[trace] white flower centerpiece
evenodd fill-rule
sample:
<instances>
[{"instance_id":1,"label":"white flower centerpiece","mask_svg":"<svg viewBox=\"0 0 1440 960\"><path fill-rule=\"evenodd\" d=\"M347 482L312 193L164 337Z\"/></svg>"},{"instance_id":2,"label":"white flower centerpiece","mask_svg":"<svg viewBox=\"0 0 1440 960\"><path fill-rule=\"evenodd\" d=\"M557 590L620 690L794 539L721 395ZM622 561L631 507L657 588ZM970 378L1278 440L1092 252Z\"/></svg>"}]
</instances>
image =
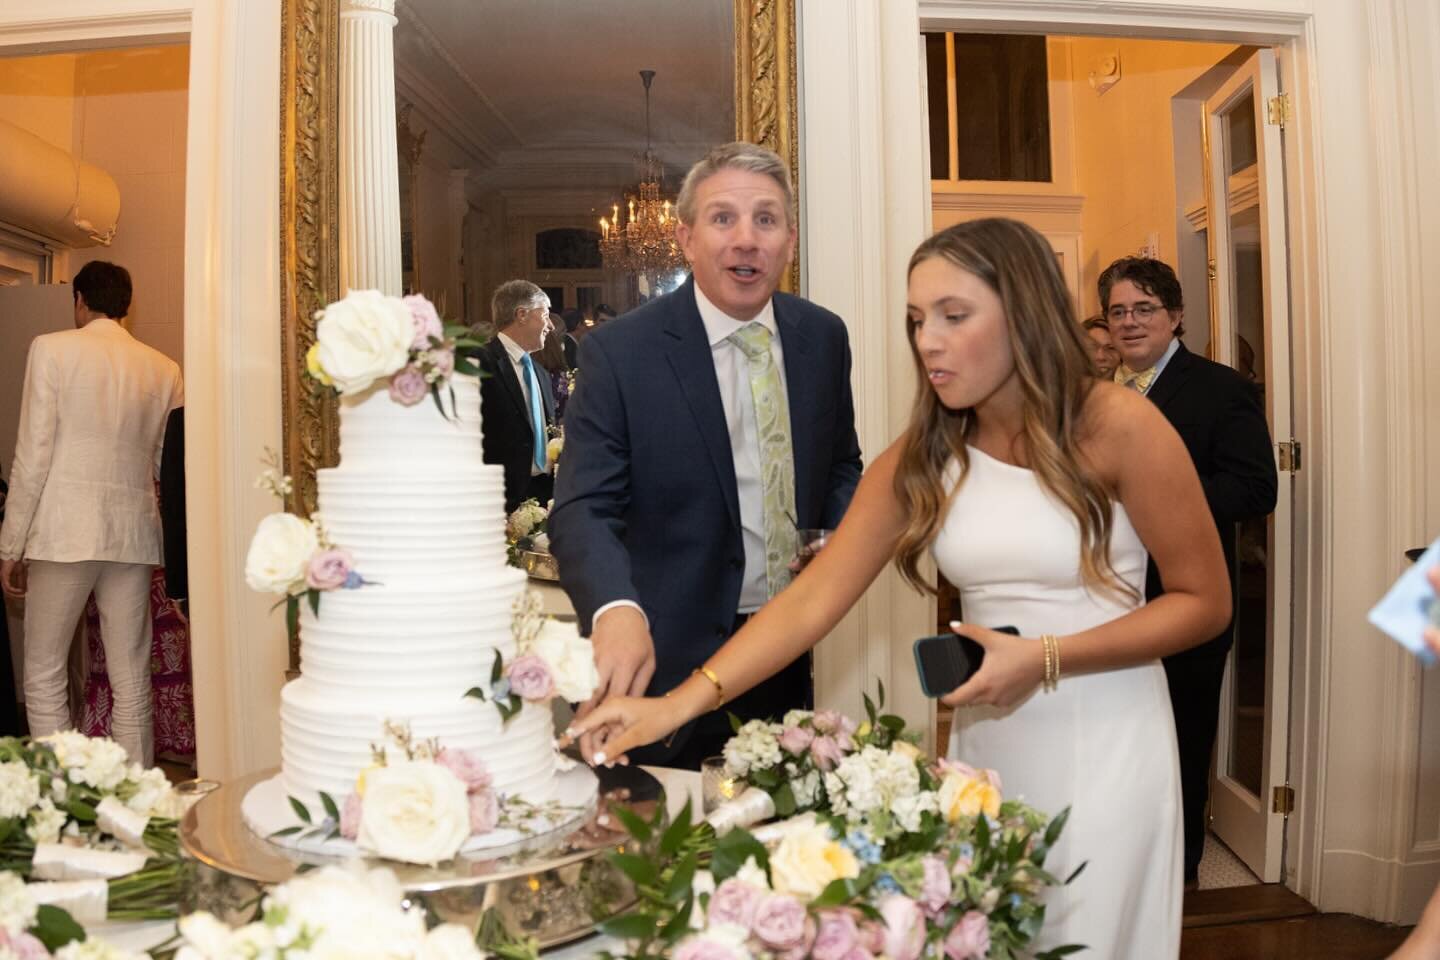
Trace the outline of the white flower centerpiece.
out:
<instances>
[{"instance_id":1,"label":"white flower centerpiece","mask_svg":"<svg viewBox=\"0 0 1440 960\"><path fill-rule=\"evenodd\" d=\"M270 890L262 901L259 919L234 929L206 911L192 914L179 921L180 944L175 960L275 960L312 958L384 958L388 960L481 960L484 956L470 932L456 923L427 927L424 905L409 900L391 870L354 865L327 866L298 876Z\"/></svg>"},{"instance_id":2,"label":"white flower centerpiece","mask_svg":"<svg viewBox=\"0 0 1440 960\"><path fill-rule=\"evenodd\" d=\"M522 502L507 518L505 532L507 547L507 558L510 564L540 579L558 580L558 571L551 553L548 532L548 521L554 500L542 506L537 499L531 498Z\"/></svg>"},{"instance_id":3,"label":"white flower centerpiece","mask_svg":"<svg viewBox=\"0 0 1440 960\"><path fill-rule=\"evenodd\" d=\"M68 910L55 904L64 900L63 884L50 882L28 883L17 872L0 872L0 958L23 960L138 960L145 955L125 951L95 936L90 935ZM103 885L100 896L90 898L90 903L98 906L98 915L91 920L104 920L104 903Z\"/></svg>"},{"instance_id":4,"label":"white flower centerpiece","mask_svg":"<svg viewBox=\"0 0 1440 960\"><path fill-rule=\"evenodd\" d=\"M44 890L55 898L44 902L82 913L87 922L106 920L148 920L174 917L182 876L177 823L187 805L171 787L163 771L130 763L125 750L112 740L66 731L38 738L0 738L0 870L9 871L24 880L57 882Z\"/></svg>"}]
</instances>

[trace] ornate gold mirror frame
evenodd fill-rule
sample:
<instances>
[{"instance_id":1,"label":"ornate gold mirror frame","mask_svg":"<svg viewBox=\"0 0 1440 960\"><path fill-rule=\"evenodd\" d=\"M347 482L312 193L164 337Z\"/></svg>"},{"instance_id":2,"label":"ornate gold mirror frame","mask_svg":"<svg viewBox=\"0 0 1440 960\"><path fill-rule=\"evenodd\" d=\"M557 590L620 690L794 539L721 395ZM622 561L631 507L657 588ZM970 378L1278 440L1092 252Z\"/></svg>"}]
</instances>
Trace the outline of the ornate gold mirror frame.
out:
<instances>
[{"instance_id":1,"label":"ornate gold mirror frame","mask_svg":"<svg viewBox=\"0 0 1440 960\"><path fill-rule=\"evenodd\" d=\"M295 482L295 507L308 514L315 507L315 470L338 461L338 427L332 394L312 392L304 376L305 355L314 339L314 312L339 296L338 150L339 146L339 0L282 0L281 174L282 292L281 326L283 374L282 389L284 466ZM798 146L795 20L795 0L734 0L736 137L770 147L787 160L798 183ZM792 265L786 289L798 289L798 265Z\"/></svg>"}]
</instances>

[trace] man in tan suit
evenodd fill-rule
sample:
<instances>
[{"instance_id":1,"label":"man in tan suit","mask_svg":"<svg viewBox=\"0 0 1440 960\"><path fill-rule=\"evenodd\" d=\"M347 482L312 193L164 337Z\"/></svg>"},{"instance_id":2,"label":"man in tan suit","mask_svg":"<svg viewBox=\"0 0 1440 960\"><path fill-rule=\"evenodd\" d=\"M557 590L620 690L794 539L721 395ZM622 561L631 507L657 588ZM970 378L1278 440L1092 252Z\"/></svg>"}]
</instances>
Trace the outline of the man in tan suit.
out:
<instances>
[{"instance_id":1,"label":"man in tan suit","mask_svg":"<svg viewBox=\"0 0 1440 960\"><path fill-rule=\"evenodd\" d=\"M37 736L72 727L65 668L77 621L92 590L99 606L107 669L113 692L112 734L136 763L153 763L149 592L153 567L160 562L160 528L154 485L167 415L184 402L180 369L171 359L135 340L119 323L129 310L132 286L127 270L99 260L83 267L73 280L75 330L39 336L32 342L28 356L11 488L0 536L0 583L8 597L25 597L24 684L29 728Z\"/></svg>"}]
</instances>

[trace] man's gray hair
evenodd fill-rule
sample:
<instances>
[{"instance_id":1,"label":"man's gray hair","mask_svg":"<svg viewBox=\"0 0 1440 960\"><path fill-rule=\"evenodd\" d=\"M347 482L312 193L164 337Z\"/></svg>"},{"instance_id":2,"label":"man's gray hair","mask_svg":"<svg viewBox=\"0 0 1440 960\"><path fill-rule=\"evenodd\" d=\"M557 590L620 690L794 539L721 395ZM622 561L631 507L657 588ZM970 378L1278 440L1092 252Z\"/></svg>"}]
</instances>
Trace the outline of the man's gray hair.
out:
<instances>
[{"instance_id":1,"label":"man's gray hair","mask_svg":"<svg viewBox=\"0 0 1440 960\"><path fill-rule=\"evenodd\" d=\"M491 300L492 318L496 331L504 330L516 321L518 310L536 307L547 301L548 297L540 287L530 281L522 279L514 279L502 283L495 289Z\"/></svg>"},{"instance_id":2,"label":"man's gray hair","mask_svg":"<svg viewBox=\"0 0 1440 960\"><path fill-rule=\"evenodd\" d=\"M693 226L695 214L695 195L701 183L723 170L736 169L768 176L778 184L782 191L787 224L795 225L794 196L788 167L778 155L765 147L745 142L733 142L713 149L690 169L682 184L677 201L678 216L683 223Z\"/></svg>"}]
</instances>

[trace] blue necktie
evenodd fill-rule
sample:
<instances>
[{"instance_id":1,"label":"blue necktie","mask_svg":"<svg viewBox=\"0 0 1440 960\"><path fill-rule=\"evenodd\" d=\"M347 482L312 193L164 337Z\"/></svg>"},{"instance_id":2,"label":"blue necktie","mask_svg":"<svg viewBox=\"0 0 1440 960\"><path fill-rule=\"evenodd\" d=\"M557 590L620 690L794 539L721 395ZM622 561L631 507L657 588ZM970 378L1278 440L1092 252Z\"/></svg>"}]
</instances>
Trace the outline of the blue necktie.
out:
<instances>
[{"instance_id":1,"label":"blue necktie","mask_svg":"<svg viewBox=\"0 0 1440 960\"><path fill-rule=\"evenodd\" d=\"M523 353L521 362L525 373L525 388L528 396L532 429L534 440L533 460L536 468L543 472L546 468L546 452L547 440L545 426L546 422L541 401L540 389L532 359L528 353Z\"/></svg>"}]
</instances>

